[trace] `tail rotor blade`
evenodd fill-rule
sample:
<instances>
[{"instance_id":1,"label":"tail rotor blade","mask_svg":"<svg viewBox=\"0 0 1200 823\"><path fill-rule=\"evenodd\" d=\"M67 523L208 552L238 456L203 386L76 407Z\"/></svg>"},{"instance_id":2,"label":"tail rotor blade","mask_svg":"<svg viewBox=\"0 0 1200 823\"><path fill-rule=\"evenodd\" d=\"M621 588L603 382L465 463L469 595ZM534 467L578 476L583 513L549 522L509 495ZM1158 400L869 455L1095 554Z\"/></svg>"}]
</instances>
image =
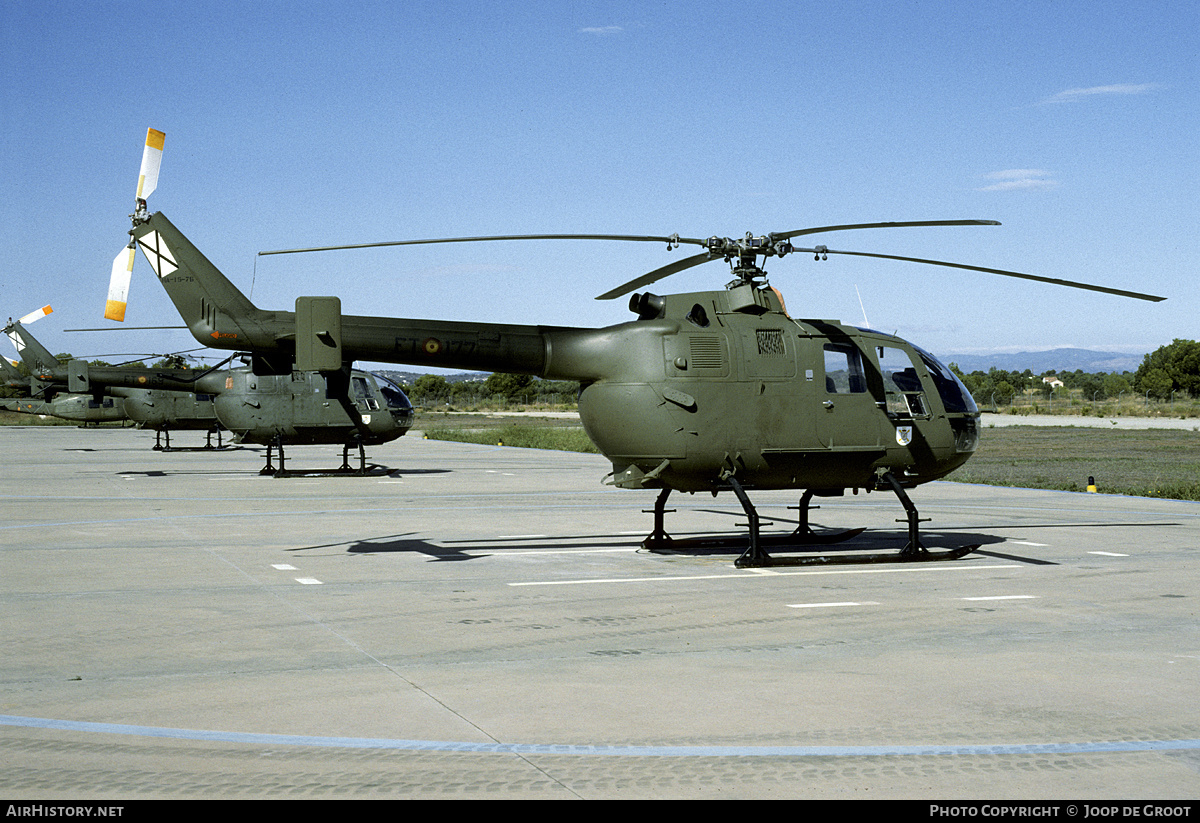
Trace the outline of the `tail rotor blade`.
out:
<instances>
[{"instance_id":1,"label":"tail rotor blade","mask_svg":"<svg viewBox=\"0 0 1200 823\"><path fill-rule=\"evenodd\" d=\"M135 248L126 248L114 258L108 294L106 303L105 318L123 323L127 302L128 293L135 256Z\"/></svg>"},{"instance_id":2,"label":"tail rotor blade","mask_svg":"<svg viewBox=\"0 0 1200 823\"><path fill-rule=\"evenodd\" d=\"M138 200L146 200L156 188L161 162L165 137L165 133L151 128L148 131L139 176L137 195Z\"/></svg>"},{"instance_id":3,"label":"tail rotor blade","mask_svg":"<svg viewBox=\"0 0 1200 823\"><path fill-rule=\"evenodd\" d=\"M136 197L137 209L134 218L135 225L145 215L146 199L156 190L165 139L165 133L149 127L147 134L139 175ZM127 305L128 294L135 257L135 249L132 243L117 255L113 262L104 318L123 323Z\"/></svg>"},{"instance_id":4,"label":"tail rotor blade","mask_svg":"<svg viewBox=\"0 0 1200 823\"><path fill-rule=\"evenodd\" d=\"M23 325L27 325L40 319L53 311L51 306L47 305L22 317L19 322Z\"/></svg>"}]
</instances>

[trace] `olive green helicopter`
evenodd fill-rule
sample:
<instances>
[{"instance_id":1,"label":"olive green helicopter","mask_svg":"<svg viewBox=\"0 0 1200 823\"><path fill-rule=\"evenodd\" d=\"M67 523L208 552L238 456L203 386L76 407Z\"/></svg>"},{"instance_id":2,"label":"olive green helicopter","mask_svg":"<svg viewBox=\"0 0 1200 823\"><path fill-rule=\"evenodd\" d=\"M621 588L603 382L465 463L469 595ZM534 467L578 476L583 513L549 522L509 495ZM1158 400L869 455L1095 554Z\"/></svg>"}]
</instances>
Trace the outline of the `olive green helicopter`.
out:
<instances>
[{"instance_id":1,"label":"olive green helicopter","mask_svg":"<svg viewBox=\"0 0 1200 823\"><path fill-rule=\"evenodd\" d=\"M338 476L369 473L364 447L388 442L404 435L413 423L413 409L400 387L385 377L358 370L330 377L349 381L351 392L342 391L346 403L332 396L327 379L321 374L257 376L248 366L224 368L234 357L214 366L196 369L94 365L80 358L61 363L24 326L52 310L47 306L4 327L32 376L24 382L45 401L26 400L4 405L11 410L90 422L129 418L141 428L155 431L155 450L172 451L171 430L206 430L205 450L211 449L211 435L223 431L233 432L236 442L267 446L267 463L259 472L277 477L320 474ZM330 470L289 470L286 465L285 445L343 445L341 466ZM349 463L349 449L359 449L359 467L355 470ZM273 463L273 452L278 456L278 468Z\"/></svg>"},{"instance_id":2,"label":"olive green helicopter","mask_svg":"<svg viewBox=\"0 0 1200 823\"><path fill-rule=\"evenodd\" d=\"M47 305L16 320L10 318L3 331L13 344L21 361L11 361L6 357L0 357L0 368L5 374L4 386L8 389L17 391L21 396L0 399L0 409L22 414L58 418L78 423L83 427L104 422L123 422L129 420L120 398L105 394L100 396L82 393L67 393L52 381L42 379L42 363L59 363L24 328L24 324L32 323L52 312L51 306ZM23 364L26 372L19 370Z\"/></svg>"},{"instance_id":3,"label":"olive green helicopter","mask_svg":"<svg viewBox=\"0 0 1200 823\"><path fill-rule=\"evenodd\" d=\"M587 239L696 245L703 251L650 272L597 297L608 300L633 292L629 305L636 319L603 329L342 315L337 297L298 297L294 312L257 309L161 212L149 213L145 201L157 180L164 135L149 131L129 243L114 261L106 317L123 318L135 248L140 248L195 338L206 346L253 351L256 370L334 373L358 359L423 366L520 373L581 383L577 405L584 430L613 467L606 480L623 489L659 490L653 509L654 525L643 546L655 552L689 547L692 541L672 540L663 525L671 492L733 492L750 521L737 567L787 564L940 560L962 557L979 546L932 552L921 545L918 512L906 490L948 475L972 456L979 439L979 410L961 381L931 354L896 336L824 319L792 318L758 260L798 253L859 256L930 264L1044 282L1152 301L1165 298L1078 282L934 260L792 245L795 237L835 231L932 226L999 225L993 221L965 220L868 223L817 227L743 238L580 234L523 235L410 240L265 252L261 254L460 242ZM908 541L898 554L774 557L766 549L812 551L804 546L843 541L862 532L818 533L808 525L812 497L841 496L846 490L893 491L904 509ZM719 260L729 263L733 278L723 290L665 295L634 291L698 264ZM790 535L764 535L749 492L771 489L800 490L798 528Z\"/></svg>"}]
</instances>

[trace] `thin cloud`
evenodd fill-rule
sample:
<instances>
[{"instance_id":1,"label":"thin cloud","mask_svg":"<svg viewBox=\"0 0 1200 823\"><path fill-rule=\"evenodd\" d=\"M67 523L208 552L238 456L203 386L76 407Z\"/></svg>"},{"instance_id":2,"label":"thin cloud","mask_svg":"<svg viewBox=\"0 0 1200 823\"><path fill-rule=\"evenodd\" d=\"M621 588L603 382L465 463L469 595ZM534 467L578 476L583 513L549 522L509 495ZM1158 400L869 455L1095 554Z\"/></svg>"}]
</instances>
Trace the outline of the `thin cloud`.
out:
<instances>
[{"instance_id":1,"label":"thin cloud","mask_svg":"<svg viewBox=\"0 0 1200 823\"><path fill-rule=\"evenodd\" d=\"M624 32L624 27L613 25L608 26L592 27L587 27L579 29L579 33L590 34L597 36L608 36Z\"/></svg>"},{"instance_id":2,"label":"thin cloud","mask_svg":"<svg viewBox=\"0 0 1200 823\"><path fill-rule=\"evenodd\" d=\"M1097 96L1126 95L1135 95L1148 93L1158 88L1160 84L1152 83L1146 84L1120 84L1068 89L1041 101L1045 104L1077 101L1085 98Z\"/></svg>"},{"instance_id":3,"label":"thin cloud","mask_svg":"<svg viewBox=\"0 0 1200 823\"><path fill-rule=\"evenodd\" d=\"M1054 180L1051 172L1040 169L1013 169L994 172L986 175L986 179L996 181L977 189L981 191L1001 191L1043 189L1051 189L1057 187L1058 183Z\"/></svg>"}]
</instances>

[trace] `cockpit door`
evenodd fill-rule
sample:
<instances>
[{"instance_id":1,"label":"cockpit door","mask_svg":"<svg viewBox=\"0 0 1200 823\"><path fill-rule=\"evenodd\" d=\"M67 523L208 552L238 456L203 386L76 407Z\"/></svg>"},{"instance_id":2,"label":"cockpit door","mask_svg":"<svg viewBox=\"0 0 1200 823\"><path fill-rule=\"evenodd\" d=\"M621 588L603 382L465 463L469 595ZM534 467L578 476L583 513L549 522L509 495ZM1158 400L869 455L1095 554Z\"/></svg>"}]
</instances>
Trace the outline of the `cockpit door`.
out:
<instances>
[{"instance_id":1,"label":"cockpit door","mask_svg":"<svg viewBox=\"0 0 1200 823\"><path fill-rule=\"evenodd\" d=\"M824 372L816 395L820 400L821 407L817 414L819 422L817 428L819 441L824 448L837 452L877 454L880 448L880 424L883 417L868 387L862 352L853 341L848 340L827 340L821 344L821 362Z\"/></svg>"}]
</instances>

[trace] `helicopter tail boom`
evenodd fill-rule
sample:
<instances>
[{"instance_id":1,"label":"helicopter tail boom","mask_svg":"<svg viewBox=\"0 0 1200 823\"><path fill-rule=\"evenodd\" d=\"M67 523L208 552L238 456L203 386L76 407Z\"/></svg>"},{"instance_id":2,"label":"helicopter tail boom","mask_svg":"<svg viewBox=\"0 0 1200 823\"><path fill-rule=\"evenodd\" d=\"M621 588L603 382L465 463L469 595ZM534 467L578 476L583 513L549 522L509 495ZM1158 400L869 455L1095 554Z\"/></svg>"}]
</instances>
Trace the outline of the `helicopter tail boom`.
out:
<instances>
[{"instance_id":1,"label":"helicopter tail boom","mask_svg":"<svg viewBox=\"0 0 1200 823\"><path fill-rule=\"evenodd\" d=\"M340 347L344 361L364 360L472 370L523 373L558 379L590 380L600 376L605 349L597 343L602 330L348 315L340 317ZM291 358L296 351L297 321L296 312L260 310L160 212L140 218L132 234L196 341L213 348L253 351L262 356Z\"/></svg>"}]
</instances>

